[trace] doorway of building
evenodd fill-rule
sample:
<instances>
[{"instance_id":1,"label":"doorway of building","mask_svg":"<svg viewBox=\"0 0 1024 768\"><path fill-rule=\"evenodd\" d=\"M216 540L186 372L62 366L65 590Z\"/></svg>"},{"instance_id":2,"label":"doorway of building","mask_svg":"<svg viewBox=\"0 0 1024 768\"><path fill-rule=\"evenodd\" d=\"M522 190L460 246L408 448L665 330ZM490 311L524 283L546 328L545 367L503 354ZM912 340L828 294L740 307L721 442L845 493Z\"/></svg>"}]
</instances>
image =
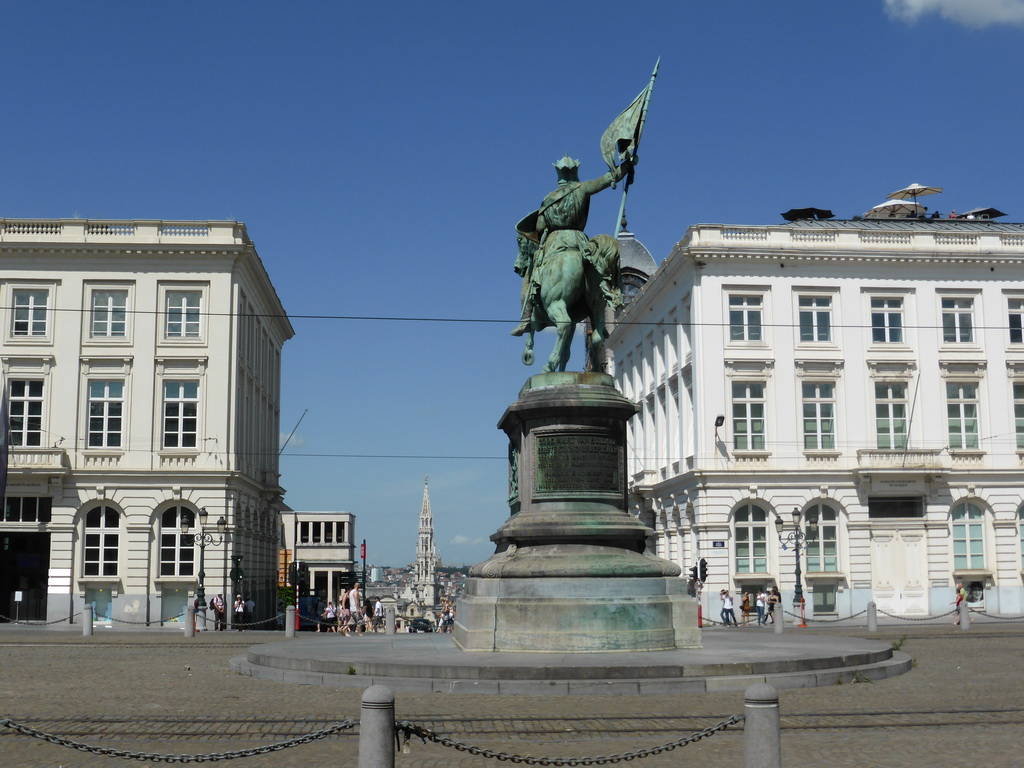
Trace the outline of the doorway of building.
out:
<instances>
[{"instance_id":1,"label":"doorway of building","mask_svg":"<svg viewBox=\"0 0 1024 768\"><path fill-rule=\"evenodd\" d=\"M888 528L874 528L871 532L871 547L872 596L879 610L896 615L917 614L927 615L929 611L926 572L926 548L923 528L900 529Z\"/></svg>"},{"instance_id":2,"label":"doorway of building","mask_svg":"<svg viewBox=\"0 0 1024 768\"><path fill-rule=\"evenodd\" d=\"M0 604L2 608L0 621L20 620L25 621L46 621L46 612L47 575L49 566L50 534L45 532L17 533L2 532L0 537Z\"/></svg>"}]
</instances>

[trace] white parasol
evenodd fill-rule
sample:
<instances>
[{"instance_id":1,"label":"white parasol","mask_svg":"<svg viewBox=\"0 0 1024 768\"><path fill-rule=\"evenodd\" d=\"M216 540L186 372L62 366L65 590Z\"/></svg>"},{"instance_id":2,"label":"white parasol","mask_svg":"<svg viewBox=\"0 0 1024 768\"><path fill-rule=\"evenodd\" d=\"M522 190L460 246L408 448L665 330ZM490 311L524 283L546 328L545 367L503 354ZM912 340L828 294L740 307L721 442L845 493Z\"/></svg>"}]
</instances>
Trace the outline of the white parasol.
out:
<instances>
[{"instance_id":1,"label":"white parasol","mask_svg":"<svg viewBox=\"0 0 1024 768\"><path fill-rule=\"evenodd\" d=\"M905 200L909 199L916 203L918 197L928 195L941 193L944 188L924 186L914 182L913 184L887 195L887 199L892 200Z\"/></svg>"},{"instance_id":2,"label":"white parasol","mask_svg":"<svg viewBox=\"0 0 1024 768\"><path fill-rule=\"evenodd\" d=\"M900 218L915 217L924 213L928 209L913 201L901 200L892 200L876 205L863 215L866 218L876 219L883 218Z\"/></svg>"}]
</instances>

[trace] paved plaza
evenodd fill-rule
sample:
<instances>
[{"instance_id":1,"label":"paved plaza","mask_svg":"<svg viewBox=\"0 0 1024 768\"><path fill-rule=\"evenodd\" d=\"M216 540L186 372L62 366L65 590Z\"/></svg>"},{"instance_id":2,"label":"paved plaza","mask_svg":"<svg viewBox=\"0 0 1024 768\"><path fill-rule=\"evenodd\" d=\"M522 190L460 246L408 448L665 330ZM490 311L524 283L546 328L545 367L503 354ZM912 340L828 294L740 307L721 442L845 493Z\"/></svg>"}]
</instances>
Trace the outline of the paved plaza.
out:
<instances>
[{"instance_id":1,"label":"paved plaza","mask_svg":"<svg viewBox=\"0 0 1024 768\"><path fill-rule=\"evenodd\" d=\"M97 629L94 637L82 637L80 628L0 625L1 717L93 746L143 753L187 755L228 753L292 739L359 716L361 690L297 685L234 675L228 663L255 643L287 642L279 632L208 632L189 639L178 629ZM898 645L915 660L912 672L890 679L780 692L784 767L906 766L996 768L1024 765L1024 622L981 621L965 632L943 623L893 622L870 634L861 626L817 626L789 631L828 637L859 637ZM397 716L476 747L538 757L595 757L635 751L667 743L743 712L742 691L664 696L524 696L475 694L397 693ZM91 768L126 764L122 758L84 753L5 730L0 731L0 767ZM357 729L289 749L225 761L240 768L271 766L356 766ZM699 742L634 763L648 768L691 765L710 768L743 766L743 733L741 724ZM396 760L402 768L497 765L498 761L415 740ZM717 627L702 632L706 648L725 632L745 633L755 645L762 630L754 627L729 630ZM384 637L338 638L337 643L376 643ZM148 759L134 765L157 765Z\"/></svg>"}]
</instances>

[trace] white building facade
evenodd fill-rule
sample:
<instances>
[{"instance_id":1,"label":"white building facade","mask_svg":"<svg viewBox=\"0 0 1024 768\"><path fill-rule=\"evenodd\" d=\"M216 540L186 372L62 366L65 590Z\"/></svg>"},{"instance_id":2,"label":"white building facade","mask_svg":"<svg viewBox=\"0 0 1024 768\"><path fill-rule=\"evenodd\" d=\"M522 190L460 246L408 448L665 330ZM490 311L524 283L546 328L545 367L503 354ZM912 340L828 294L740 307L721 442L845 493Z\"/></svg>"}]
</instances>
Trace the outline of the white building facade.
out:
<instances>
[{"instance_id":1,"label":"white building facade","mask_svg":"<svg viewBox=\"0 0 1024 768\"><path fill-rule=\"evenodd\" d=\"M357 581L361 583L362 573L356 558L355 543L355 514L338 511L288 511L281 512L282 568L279 581L284 584L294 562L303 563L309 575L305 594L317 596L322 603L338 601L344 590L350 589Z\"/></svg>"},{"instance_id":2,"label":"white building facade","mask_svg":"<svg viewBox=\"0 0 1024 768\"><path fill-rule=\"evenodd\" d=\"M688 569L706 559L705 609L717 614L721 587L741 593L778 585L787 610L794 610L797 549L779 540L794 530L793 511L802 514L801 581L808 615L847 616L863 611L870 600L893 614L926 616L950 612L955 583L965 582L972 607L1006 615L1024 612L1022 519L1024 512L1024 225L962 220L867 220L863 221L801 221L779 226L694 225L620 317L608 343L619 387L642 408L630 425L629 452L635 513L655 530L656 553Z\"/></svg>"},{"instance_id":3,"label":"white building facade","mask_svg":"<svg viewBox=\"0 0 1024 768\"><path fill-rule=\"evenodd\" d=\"M0 567L0 613L6 616L54 621L75 616L87 602L98 619L152 624L179 620L196 594L202 558L207 602L216 593L240 592L256 601L255 618L273 615L276 595L279 519L284 500L278 472L281 349L294 332L243 223L176 221L0 220L0 351L11 429L5 510L0 530L4 553ZM196 537L203 509L208 513L208 538ZM223 517L226 531L219 535L214 523Z\"/></svg>"}]
</instances>

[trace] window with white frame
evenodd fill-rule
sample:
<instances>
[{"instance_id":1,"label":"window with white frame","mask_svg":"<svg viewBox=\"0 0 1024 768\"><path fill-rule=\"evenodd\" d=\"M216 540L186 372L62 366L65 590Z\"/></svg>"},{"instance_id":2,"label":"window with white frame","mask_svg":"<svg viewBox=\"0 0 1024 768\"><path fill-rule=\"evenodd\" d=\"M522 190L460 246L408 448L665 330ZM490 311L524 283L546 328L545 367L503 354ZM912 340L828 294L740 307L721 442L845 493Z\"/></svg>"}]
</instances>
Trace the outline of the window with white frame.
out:
<instances>
[{"instance_id":1,"label":"window with white frame","mask_svg":"<svg viewBox=\"0 0 1024 768\"><path fill-rule=\"evenodd\" d=\"M768 535L767 512L756 504L746 504L737 509L735 515L735 552L737 573L766 573L768 569L767 548Z\"/></svg>"},{"instance_id":2,"label":"window with white frame","mask_svg":"<svg viewBox=\"0 0 1024 768\"><path fill-rule=\"evenodd\" d=\"M875 389L876 447L880 449L905 449L907 445L907 387L906 383L876 382Z\"/></svg>"},{"instance_id":3,"label":"window with white frame","mask_svg":"<svg viewBox=\"0 0 1024 768\"><path fill-rule=\"evenodd\" d=\"M830 450L835 448L835 421L834 417L835 405L835 384L831 382L804 382L802 386L803 406L803 425L804 449L819 449Z\"/></svg>"},{"instance_id":4,"label":"window with white frame","mask_svg":"<svg viewBox=\"0 0 1024 768\"><path fill-rule=\"evenodd\" d=\"M86 513L83 561L83 576L118 576L118 560L120 517L118 511L112 507L100 506L92 509Z\"/></svg>"},{"instance_id":5,"label":"window with white frame","mask_svg":"<svg viewBox=\"0 0 1024 768\"><path fill-rule=\"evenodd\" d=\"M872 343L903 343L903 316L904 306L902 297L873 297L870 301L871 313Z\"/></svg>"},{"instance_id":6,"label":"window with white frame","mask_svg":"<svg viewBox=\"0 0 1024 768\"><path fill-rule=\"evenodd\" d=\"M197 448L199 382L195 381L164 381L163 386L164 393L163 404L163 435L162 444L164 448Z\"/></svg>"},{"instance_id":7,"label":"window with white frame","mask_svg":"<svg viewBox=\"0 0 1024 768\"><path fill-rule=\"evenodd\" d=\"M949 449L979 449L979 440L978 411L979 407L977 383L965 382L948 382L946 386L947 408L947 417Z\"/></svg>"},{"instance_id":8,"label":"window with white frame","mask_svg":"<svg viewBox=\"0 0 1024 768\"><path fill-rule=\"evenodd\" d=\"M9 405L10 446L37 447L42 445L43 391L43 380L10 380L9 385Z\"/></svg>"},{"instance_id":9,"label":"window with white frame","mask_svg":"<svg viewBox=\"0 0 1024 768\"><path fill-rule=\"evenodd\" d=\"M1018 451L1024 450L1024 383L1013 383L1013 398L1014 420L1016 447Z\"/></svg>"},{"instance_id":10,"label":"window with white frame","mask_svg":"<svg viewBox=\"0 0 1024 768\"><path fill-rule=\"evenodd\" d=\"M299 543L304 545L321 544L329 545L344 542L344 523L332 521L299 521Z\"/></svg>"},{"instance_id":11,"label":"window with white frame","mask_svg":"<svg viewBox=\"0 0 1024 768\"><path fill-rule=\"evenodd\" d=\"M800 342L832 342L831 317L832 297L828 296L799 296L798 301L798 308L800 335Z\"/></svg>"},{"instance_id":12,"label":"window with white frame","mask_svg":"<svg viewBox=\"0 0 1024 768\"><path fill-rule=\"evenodd\" d=\"M1018 509L1017 517L1018 519L1018 537L1020 545L1020 566L1022 571L1024 571L1024 505Z\"/></svg>"},{"instance_id":13,"label":"window with white frame","mask_svg":"<svg viewBox=\"0 0 1024 768\"><path fill-rule=\"evenodd\" d=\"M806 529L807 538L806 543L806 559L808 572L837 572L839 568L838 539L838 512L830 504L820 503L811 508L804 517L805 521L809 517L815 506L819 521L816 531L812 534L810 527Z\"/></svg>"},{"instance_id":14,"label":"window with white frame","mask_svg":"<svg viewBox=\"0 0 1024 768\"><path fill-rule=\"evenodd\" d=\"M943 297L941 301L943 336L943 343L972 343L974 339L973 330L974 326L973 317L973 298L965 297Z\"/></svg>"},{"instance_id":15,"label":"window with white frame","mask_svg":"<svg viewBox=\"0 0 1024 768\"><path fill-rule=\"evenodd\" d=\"M745 341L759 341L763 340L762 323L762 313L763 297L759 295L729 295L729 311L730 341L736 342Z\"/></svg>"},{"instance_id":16,"label":"window with white frame","mask_svg":"<svg viewBox=\"0 0 1024 768\"><path fill-rule=\"evenodd\" d=\"M45 337L48 333L48 307L49 293L47 289L34 288L30 289L13 289L12 325L11 332L13 337Z\"/></svg>"},{"instance_id":17,"label":"window with white frame","mask_svg":"<svg viewBox=\"0 0 1024 768\"><path fill-rule=\"evenodd\" d=\"M1020 344L1024 343L1024 298L1012 297L1008 299L1008 320L1010 339L1010 344Z\"/></svg>"},{"instance_id":18,"label":"window with white frame","mask_svg":"<svg viewBox=\"0 0 1024 768\"><path fill-rule=\"evenodd\" d=\"M4 522L41 523L51 523L52 511L52 498L48 496L36 497L23 497L6 495L4 499Z\"/></svg>"},{"instance_id":19,"label":"window with white frame","mask_svg":"<svg viewBox=\"0 0 1024 768\"><path fill-rule=\"evenodd\" d=\"M89 448L120 448L122 444L123 414L123 398L124 382L120 380L89 380L88 385L89 397L88 406L89 410L87 444Z\"/></svg>"},{"instance_id":20,"label":"window with white frame","mask_svg":"<svg viewBox=\"0 0 1024 768\"><path fill-rule=\"evenodd\" d=\"M984 513L980 507L972 503L964 502L953 507L952 517L953 565L955 570L979 570L985 568L984 531Z\"/></svg>"},{"instance_id":21,"label":"window with white frame","mask_svg":"<svg viewBox=\"0 0 1024 768\"><path fill-rule=\"evenodd\" d=\"M732 382L732 415L733 447L738 450L764 450L766 446L765 409L765 382Z\"/></svg>"},{"instance_id":22,"label":"window with white frame","mask_svg":"<svg viewBox=\"0 0 1024 768\"><path fill-rule=\"evenodd\" d=\"M202 292L197 290L167 290L165 297L165 308L166 314L165 337L169 339L198 339L200 335L200 324Z\"/></svg>"},{"instance_id":23,"label":"window with white frame","mask_svg":"<svg viewBox=\"0 0 1024 768\"><path fill-rule=\"evenodd\" d=\"M195 572L195 534L182 532L182 522L186 522L188 528L195 529L195 513L190 508L175 506L164 511L161 516L160 535L160 575L168 577L181 576L192 576Z\"/></svg>"},{"instance_id":24,"label":"window with white frame","mask_svg":"<svg viewBox=\"0 0 1024 768\"><path fill-rule=\"evenodd\" d=\"M98 289L91 293L90 337L94 339L117 339L126 337L128 290Z\"/></svg>"}]
</instances>

